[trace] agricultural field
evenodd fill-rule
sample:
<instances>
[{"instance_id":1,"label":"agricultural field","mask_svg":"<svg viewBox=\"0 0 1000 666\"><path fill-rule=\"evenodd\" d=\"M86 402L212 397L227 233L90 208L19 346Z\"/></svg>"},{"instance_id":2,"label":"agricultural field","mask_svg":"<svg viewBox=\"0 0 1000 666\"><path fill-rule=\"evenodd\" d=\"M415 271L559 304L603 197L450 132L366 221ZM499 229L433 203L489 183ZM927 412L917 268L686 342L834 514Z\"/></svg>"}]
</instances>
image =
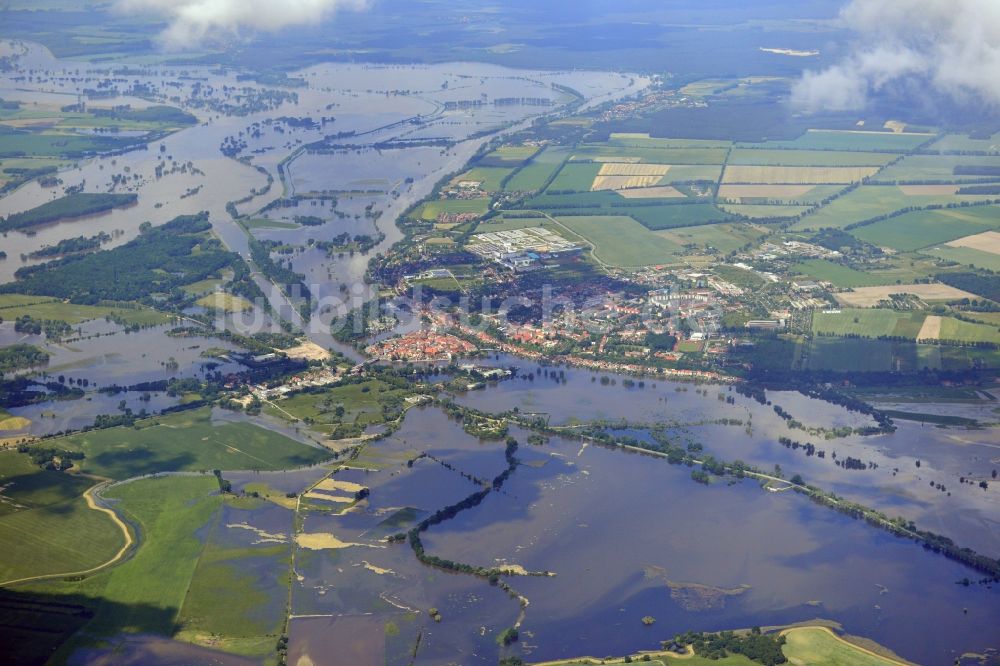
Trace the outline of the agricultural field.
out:
<instances>
[{"instance_id":1,"label":"agricultural field","mask_svg":"<svg viewBox=\"0 0 1000 666\"><path fill-rule=\"evenodd\" d=\"M548 147L535 156L509 179L505 187L506 191L532 192L541 190L569 156L569 149L560 147Z\"/></svg>"},{"instance_id":2,"label":"agricultural field","mask_svg":"<svg viewBox=\"0 0 1000 666\"><path fill-rule=\"evenodd\" d=\"M730 154L727 164L732 165L793 166L815 166L819 167L838 166L883 166L896 157L890 153L880 153L851 151L766 149L734 148Z\"/></svg>"},{"instance_id":3,"label":"agricultural field","mask_svg":"<svg viewBox=\"0 0 1000 666\"><path fill-rule=\"evenodd\" d=\"M807 212L810 208L807 206L763 204L720 204L719 209L731 214L752 219L793 217L801 215Z\"/></svg>"},{"instance_id":4,"label":"agricultural field","mask_svg":"<svg viewBox=\"0 0 1000 666\"><path fill-rule=\"evenodd\" d=\"M680 246L654 233L630 217L622 216L578 216L574 217L558 217L559 222L591 244L593 248L593 254L598 261L612 266L623 267L635 267L668 263L676 259L675 255L681 250Z\"/></svg>"},{"instance_id":5,"label":"agricultural field","mask_svg":"<svg viewBox=\"0 0 1000 666\"><path fill-rule=\"evenodd\" d=\"M245 312L253 309L253 305L248 301L242 297L222 292L214 292L197 299L196 304L207 309L228 313Z\"/></svg>"},{"instance_id":6,"label":"agricultural field","mask_svg":"<svg viewBox=\"0 0 1000 666\"><path fill-rule=\"evenodd\" d=\"M680 227L693 226L731 221L732 216L710 204L704 203L683 203L674 205L654 206L633 206L625 209L629 215L649 229L655 231Z\"/></svg>"},{"instance_id":7,"label":"agricultural field","mask_svg":"<svg viewBox=\"0 0 1000 666\"><path fill-rule=\"evenodd\" d=\"M896 186L863 185L836 199L803 219L792 227L795 230L830 228L841 228L879 216L914 207L941 206L966 201L970 202L981 201L990 197L975 195L928 194L908 194L903 188Z\"/></svg>"},{"instance_id":8,"label":"agricultural field","mask_svg":"<svg viewBox=\"0 0 1000 666\"><path fill-rule=\"evenodd\" d=\"M106 514L90 508L82 494L97 481L67 473L44 470L35 465L27 455L9 449L0 453L0 539L4 544L5 556L0 563L0 582L40 575L72 573L96 567L112 558L124 544L123 533Z\"/></svg>"},{"instance_id":9,"label":"agricultural field","mask_svg":"<svg viewBox=\"0 0 1000 666\"><path fill-rule=\"evenodd\" d=\"M714 165L723 163L727 152L726 148L681 148L677 147L665 148L645 148L623 147L607 144L589 144L580 146L574 151L572 159L576 161L590 160L600 162L612 161L657 163L671 165Z\"/></svg>"},{"instance_id":10,"label":"agricultural field","mask_svg":"<svg viewBox=\"0 0 1000 666\"><path fill-rule=\"evenodd\" d=\"M680 227L656 232L657 235L681 246L695 246L703 248L713 248L723 253L731 252L749 243L757 242L767 234L766 230L749 224L737 223L724 223L718 224Z\"/></svg>"},{"instance_id":11,"label":"agricultural field","mask_svg":"<svg viewBox=\"0 0 1000 666\"><path fill-rule=\"evenodd\" d=\"M760 184L848 184L859 181L877 172L877 167L858 167L836 166L823 167L801 166L737 166L727 165L723 175L723 183Z\"/></svg>"},{"instance_id":12,"label":"agricultural field","mask_svg":"<svg viewBox=\"0 0 1000 666\"><path fill-rule=\"evenodd\" d=\"M664 185L689 182L708 181L714 182L718 181L722 172L722 165L671 165L670 169L664 177L659 181L658 185Z\"/></svg>"},{"instance_id":13,"label":"agricultural field","mask_svg":"<svg viewBox=\"0 0 1000 666\"><path fill-rule=\"evenodd\" d=\"M408 394L405 390L396 389L378 380L372 380L361 383L339 386L316 393L310 392L302 393L265 405L265 412L279 418L306 422L314 431L329 434L344 426L359 428L386 422L385 408L398 408L402 400ZM448 285L453 286L455 282L451 277Z\"/></svg>"},{"instance_id":14,"label":"agricultural field","mask_svg":"<svg viewBox=\"0 0 1000 666\"><path fill-rule=\"evenodd\" d=\"M606 144L613 146L629 148L648 148L659 149L674 148L727 149L732 143L728 141L693 139L685 139L650 137L649 134L633 133L618 133L612 132Z\"/></svg>"},{"instance_id":15,"label":"agricultural field","mask_svg":"<svg viewBox=\"0 0 1000 666\"><path fill-rule=\"evenodd\" d=\"M482 190L489 193L498 192L502 189L502 182L514 169L506 167L477 166L455 177L451 183L453 187L458 183L464 181L480 182Z\"/></svg>"},{"instance_id":16,"label":"agricultural field","mask_svg":"<svg viewBox=\"0 0 1000 666\"><path fill-rule=\"evenodd\" d=\"M547 189L548 192L561 192L566 191L585 192L590 191L594 181L599 174L602 165L597 163L567 163L563 166Z\"/></svg>"},{"instance_id":17,"label":"agricultural field","mask_svg":"<svg viewBox=\"0 0 1000 666\"><path fill-rule=\"evenodd\" d=\"M965 135L953 134L945 135L926 148L931 151L938 151L943 153L952 152L977 152L1000 153L1000 132L987 139L972 139Z\"/></svg>"},{"instance_id":18,"label":"agricultural field","mask_svg":"<svg viewBox=\"0 0 1000 666\"><path fill-rule=\"evenodd\" d=\"M983 175L955 173L956 167L980 167L995 170L995 175L1000 175L1000 156L935 155L914 155L905 157L899 162L886 168L873 179L878 182L902 182L929 181L946 183L983 180Z\"/></svg>"},{"instance_id":19,"label":"agricultural field","mask_svg":"<svg viewBox=\"0 0 1000 666\"><path fill-rule=\"evenodd\" d=\"M718 196L721 200L726 200L738 204L816 204L827 198L834 196L843 190L845 186L833 185L783 184L774 185L754 184L724 184L719 187Z\"/></svg>"},{"instance_id":20,"label":"agricultural field","mask_svg":"<svg viewBox=\"0 0 1000 666\"><path fill-rule=\"evenodd\" d=\"M485 198L460 200L456 199L444 199L425 202L419 209L416 214L419 219L426 221L436 221L442 213L450 215L457 214L470 213L483 216L488 210L489 200Z\"/></svg>"},{"instance_id":21,"label":"agricultural field","mask_svg":"<svg viewBox=\"0 0 1000 666\"><path fill-rule=\"evenodd\" d=\"M856 307L874 307L884 300L888 300L892 294L911 294L927 302L958 300L965 298L975 298L974 295L947 285L934 283L936 284L919 284L866 287L858 287L849 292L842 292L835 295L838 301L846 305Z\"/></svg>"},{"instance_id":22,"label":"agricultural field","mask_svg":"<svg viewBox=\"0 0 1000 666\"><path fill-rule=\"evenodd\" d=\"M900 133L873 131L849 131L812 129L793 140L769 142L764 144L738 144L738 147L750 146L764 148L770 147L779 148L789 148L803 150L857 151L883 151L905 153L911 151L935 138L935 135L919 133Z\"/></svg>"},{"instance_id":23,"label":"agricultural field","mask_svg":"<svg viewBox=\"0 0 1000 666\"><path fill-rule=\"evenodd\" d=\"M796 666L808 664L810 666L900 666L901 661L876 654L870 651L851 644L822 627L800 627L784 632L786 641L783 652L791 664Z\"/></svg>"},{"instance_id":24,"label":"agricultural field","mask_svg":"<svg viewBox=\"0 0 1000 666\"><path fill-rule=\"evenodd\" d=\"M817 335L877 337L888 336L908 338L916 340L926 317L926 312L900 311L888 309L864 309L846 308L838 312L818 312L813 313L812 332Z\"/></svg>"},{"instance_id":25,"label":"agricultural field","mask_svg":"<svg viewBox=\"0 0 1000 666\"><path fill-rule=\"evenodd\" d=\"M72 324L77 324L88 320L111 317L129 324L148 325L166 324L173 320L173 316L147 307L128 308L105 306L79 305L49 297L17 294L0 294L0 319L11 320L28 315L34 319L60 321Z\"/></svg>"},{"instance_id":26,"label":"agricultural field","mask_svg":"<svg viewBox=\"0 0 1000 666\"><path fill-rule=\"evenodd\" d=\"M952 261L965 266L971 266L1000 273L1000 255L967 247L954 247L946 244L920 249L921 254L933 256L948 261Z\"/></svg>"},{"instance_id":27,"label":"agricultural field","mask_svg":"<svg viewBox=\"0 0 1000 666\"><path fill-rule=\"evenodd\" d=\"M984 342L993 343L1000 343L1000 327L968 322L948 317L943 317L940 323L937 339L970 343Z\"/></svg>"},{"instance_id":28,"label":"agricultural field","mask_svg":"<svg viewBox=\"0 0 1000 666\"><path fill-rule=\"evenodd\" d=\"M538 147L530 145L512 145L508 146L503 146L494 151L489 153L483 157L482 161L484 165L495 166L516 166L525 162L535 156L538 151Z\"/></svg>"},{"instance_id":29,"label":"agricultural field","mask_svg":"<svg viewBox=\"0 0 1000 666\"><path fill-rule=\"evenodd\" d=\"M830 282L838 287L854 287L877 286L891 283L872 273L859 271L846 266L822 259L814 259L798 263L795 268L808 276L817 280Z\"/></svg>"},{"instance_id":30,"label":"agricultural field","mask_svg":"<svg viewBox=\"0 0 1000 666\"><path fill-rule=\"evenodd\" d=\"M52 446L85 453L86 458L78 463L83 472L114 479L124 479L139 475L170 471L239 470L257 469L266 470L296 468L329 459L329 452L300 443L278 433L244 422L213 422L211 408L207 407L148 419L137 423L137 428L118 427L80 433L50 441Z\"/></svg>"},{"instance_id":31,"label":"agricultural field","mask_svg":"<svg viewBox=\"0 0 1000 666\"><path fill-rule=\"evenodd\" d=\"M917 211L897 216L851 230L851 234L861 240L880 247L886 247L901 251L911 251L983 232L997 227L1000 223L1000 208L989 206Z\"/></svg>"}]
</instances>

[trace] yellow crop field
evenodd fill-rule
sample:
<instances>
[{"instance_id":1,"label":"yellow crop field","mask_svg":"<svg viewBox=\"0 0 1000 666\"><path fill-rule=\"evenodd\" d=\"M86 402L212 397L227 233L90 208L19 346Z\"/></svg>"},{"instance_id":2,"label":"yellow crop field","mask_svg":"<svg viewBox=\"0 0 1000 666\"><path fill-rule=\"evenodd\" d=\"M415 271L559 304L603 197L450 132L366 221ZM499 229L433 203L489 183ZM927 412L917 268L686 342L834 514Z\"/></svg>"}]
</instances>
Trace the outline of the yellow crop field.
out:
<instances>
[{"instance_id":1,"label":"yellow crop field","mask_svg":"<svg viewBox=\"0 0 1000 666\"><path fill-rule=\"evenodd\" d=\"M603 163L598 174L601 176L654 176L661 177L667 174L671 165L657 164L629 163Z\"/></svg>"},{"instance_id":2,"label":"yellow crop field","mask_svg":"<svg viewBox=\"0 0 1000 666\"><path fill-rule=\"evenodd\" d=\"M946 243L949 247L963 247L970 248L981 251L1000 255L1000 232L992 231L987 231L982 233L971 235L956 239Z\"/></svg>"},{"instance_id":3,"label":"yellow crop field","mask_svg":"<svg viewBox=\"0 0 1000 666\"><path fill-rule=\"evenodd\" d=\"M604 190L623 190L635 188L646 188L657 184L662 177L658 175L642 175L628 176L622 175L602 176L600 175L595 178L591 188L592 191Z\"/></svg>"},{"instance_id":4,"label":"yellow crop field","mask_svg":"<svg viewBox=\"0 0 1000 666\"><path fill-rule=\"evenodd\" d=\"M877 172L878 167L852 167L834 166L830 167L786 166L731 166L726 167L722 183L775 184L848 184L859 181Z\"/></svg>"}]
</instances>

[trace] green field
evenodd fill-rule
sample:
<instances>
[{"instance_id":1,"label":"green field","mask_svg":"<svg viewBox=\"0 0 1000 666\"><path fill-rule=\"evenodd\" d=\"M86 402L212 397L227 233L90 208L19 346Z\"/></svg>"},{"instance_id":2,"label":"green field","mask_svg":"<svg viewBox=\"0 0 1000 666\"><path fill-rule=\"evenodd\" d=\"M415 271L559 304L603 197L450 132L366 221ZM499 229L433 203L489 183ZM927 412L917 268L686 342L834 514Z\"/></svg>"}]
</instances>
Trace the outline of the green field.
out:
<instances>
[{"instance_id":1,"label":"green field","mask_svg":"<svg viewBox=\"0 0 1000 666\"><path fill-rule=\"evenodd\" d=\"M455 177L452 181L453 184L463 181L477 181L481 182L481 189L486 192L499 192L502 188L502 181L514 170L509 167L475 167Z\"/></svg>"},{"instance_id":2,"label":"green field","mask_svg":"<svg viewBox=\"0 0 1000 666\"><path fill-rule=\"evenodd\" d=\"M795 230L830 228L843 228L851 224L859 222L907 208L935 205L944 205L965 201L980 201L990 197L958 195L908 195L898 187L890 185L882 186L873 185L860 187L836 199L803 219L791 228Z\"/></svg>"},{"instance_id":3,"label":"green field","mask_svg":"<svg viewBox=\"0 0 1000 666\"><path fill-rule=\"evenodd\" d=\"M173 319L172 315L145 307L127 308L103 306L78 305L49 297L17 294L0 294L0 319L11 320L28 315L34 319L62 321L72 324L77 324L88 320L104 318L110 316L123 321L140 325L154 325L170 323Z\"/></svg>"},{"instance_id":4,"label":"green field","mask_svg":"<svg viewBox=\"0 0 1000 666\"><path fill-rule=\"evenodd\" d=\"M952 151L959 152L981 152L1000 153L1000 134L996 134L988 139L971 139L966 135L950 134L942 137L929 146L927 150L946 152Z\"/></svg>"},{"instance_id":5,"label":"green field","mask_svg":"<svg viewBox=\"0 0 1000 666\"><path fill-rule=\"evenodd\" d=\"M963 342L983 342L996 343L1000 342L1000 328L985 324L971 323L948 317L942 319L939 340L951 340Z\"/></svg>"},{"instance_id":6,"label":"green field","mask_svg":"<svg viewBox=\"0 0 1000 666\"><path fill-rule=\"evenodd\" d=\"M566 163L547 189L548 192L559 191L589 192L594 180L600 171L601 165L593 163Z\"/></svg>"},{"instance_id":7,"label":"green field","mask_svg":"<svg viewBox=\"0 0 1000 666\"><path fill-rule=\"evenodd\" d=\"M538 154L527 164L510 178L506 185L504 190L513 191L530 192L537 191L544 187L547 182L567 158L569 154L569 148L549 147L542 152Z\"/></svg>"},{"instance_id":8,"label":"green field","mask_svg":"<svg viewBox=\"0 0 1000 666\"><path fill-rule=\"evenodd\" d=\"M988 206L966 208L918 211L904 214L852 230L852 235L864 241L880 247L888 247L902 251L910 251L993 229L1000 225L1000 208Z\"/></svg>"},{"instance_id":9,"label":"green field","mask_svg":"<svg viewBox=\"0 0 1000 666\"><path fill-rule=\"evenodd\" d=\"M730 214L706 203L685 203L657 206L631 206L622 210L649 229L654 231L679 227L694 226L729 221L733 219ZM612 214L618 211L611 210Z\"/></svg>"},{"instance_id":10,"label":"green field","mask_svg":"<svg viewBox=\"0 0 1000 666\"><path fill-rule=\"evenodd\" d=\"M718 181L721 175L722 169L722 165L672 165L667 174L656 184L661 185L666 185L676 183L699 181L709 181L714 182Z\"/></svg>"},{"instance_id":11,"label":"green field","mask_svg":"<svg viewBox=\"0 0 1000 666\"><path fill-rule=\"evenodd\" d=\"M417 216L424 221L436 221L441 214L453 214L472 213L478 215L483 215L488 211L489 199L483 198L481 199L470 199L466 200L450 199L428 201L418 209Z\"/></svg>"},{"instance_id":12,"label":"green field","mask_svg":"<svg viewBox=\"0 0 1000 666\"><path fill-rule=\"evenodd\" d=\"M823 259L812 259L795 265L794 268L806 275L818 280L831 282L838 287L851 287L878 286L892 283L879 278L874 274L864 272Z\"/></svg>"},{"instance_id":13,"label":"green field","mask_svg":"<svg viewBox=\"0 0 1000 666\"><path fill-rule=\"evenodd\" d=\"M880 153L853 151L811 150L789 150L734 148L727 163L734 165L812 166L882 166L897 157L890 153Z\"/></svg>"},{"instance_id":14,"label":"green field","mask_svg":"<svg viewBox=\"0 0 1000 666\"><path fill-rule=\"evenodd\" d=\"M728 148L732 142L715 140L685 139L651 137L647 135L623 133L611 133L606 143L612 146L660 149L671 148Z\"/></svg>"},{"instance_id":15,"label":"green field","mask_svg":"<svg viewBox=\"0 0 1000 666\"><path fill-rule=\"evenodd\" d=\"M222 509L227 506L226 518L242 523L241 510L265 505L263 500L223 500L213 475L190 477L164 477L139 480L111 488L106 494L129 522L137 526L139 544L134 556L117 566L77 582L61 581L32 585L33 593L57 594L88 601L95 612L92 619L56 655L60 663L79 647L100 645L125 633L159 635L207 645L231 652L270 660L283 627L288 586L287 569L289 545L270 543L240 547L224 541L227 530Z\"/></svg>"},{"instance_id":16,"label":"green field","mask_svg":"<svg viewBox=\"0 0 1000 666\"><path fill-rule=\"evenodd\" d=\"M910 338L915 340L926 317L925 312L900 311L885 309L844 309L837 313L815 312L813 316L812 329L814 334L822 334L839 336L856 335L868 337L890 336Z\"/></svg>"},{"instance_id":17,"label":"green field","mask_svg":"<svg viewBox=\"0 0 1000 666\"><path fill-rule=\"evenodd\" d=\"M899 134L887 132L816 130L810 130L794 140L770 142L762 144L738 144L766 148L771 147L807 150L858 151L889 151L905 153L934 138L933 136L920 134Z\"/></svg>"},{"instance_id":18,"label":"green field","mask_svg":"<svg viewBox=\"0 0 1000 666\"><path fill-rule=\"evenodd\" d=\"M288 469L316 463L331 457L328 452L299 443L275 432L245 422L213 424L210 407L193 410L145 420L138 423L138 429L122 427L90 431L51 441L50 445L86 453L86 458L78 463L83 471L112 479L122 479L164 471L241 470L265 470Z\"/></svg>"},{"instance_id":19,"label":"green field","mask_svg":"<svg viewBox=\"0 0 1000 666\"><path fill-rule=\"evenodd\" d=\"M723 148L678 147L664 148L646 148L626 147L608 144L587 144L579 146L574 152L572 159L577 161L590 160L600 161L609 159L631 159L643 163L678 165L721 165L725 160L727 149Z\"/></svg>"},{"instance_id":20,"label":"green field","mask_svg":"<svg viewBox=\"0 0 1000 666\"><path fill-rule=\"evenodd\" d=\"M977 175L956 175L953 170L957 166L980 166L1000 168L1000 156L929 155L914 155L905 157L898 163L873 176L874 181L883 182L936 181L944 183L982 180L985 176Z\"/></svg>"},{"instance_id":21,"label":"green field","mask_svg":"<svg viewBox=\"0 0 1000 666\"><path fill-rule=\"evenodd\" d=\"M538 147L529 145L521 145L517 146L503 146L483 157L483 162L500 163L504 165L516 166L528 160L538 152Z\"/></svg>"},{"instance_id":22,"label":"green field","mask_svg":"<svg viewBox=\"0 0 1000 666\"><path fill-rule=\"evenodd\" d=\"M723 252L729 252L737 249L748 243L759 241L766 233L745 223L724 223L720 224L681 227L656 232L656 234L680 245L692 245L700 247L711 247Z\"/></svg>"},{"instance_id":23,"label":"green field","mask_svg":"<svg viewBox=\"0 0 1000 666\"><path fill-rule=\"evenodd\" d=\"M265 413L284 419L295 419L307 422L313 430L331 435L340 425L359 428L385 422L383 408L387 405L398 405L407 394L404 390L396 389L379 380L371 380L360 383L339 386L317 393L303 393L280 400L273 405L265 405ZM453 288L456 284L454 279L449 279L448 286ZM338 415L338 407L343 407L343 414Z\"/></svg>"},{"instance_id":24,"label":"green field","mask_svg":"<svg viewBox=\"0 0 1000 666\"><path fill-rule=\"evenodd\" d=\"M809 206L783 205L753 204L722 204L718 207L724 211L732 214L746 217L751 219L770 218L793 217L801 215L809 210Z\"/></svg>"},{"instance_id":25,"label":"green field","mask_svg":"<svg viewBox=\"0 0 1000 666\"><path fill-rule=\"evenodd\" d=\"M0 452L0 497L5 498L0 505L0 540L4 545L4 554L0 561L0 582L38 575L68 573L85 570L100 565L115 555L124 543L122 532L106 514L89 508L82 495L96 481L65 473L42 470L26 455L11 450Z\"/></svg>"},{"instance_id":26,"label":"green field","mask_svg":"<svg viewBox=\"0 0 1000 666\"><path fill-rule=\"evenodd\" d=\"M811 666L892 666L899 663L898 661L880 657L862 650L832 635L826 629L810 627L792 629L786 635L786 643L782 650L792 664L807 664Z\"/></svg>"},{"instance_id":27,"label":"green field","mask_svg":"<svg viewBox=\"0 0 1000 666\"><path fill-rule=\"evenodd\" d=\"M921 249L921 253L961 264L965 266L972 266L1000 273L1000 255L965 247L952 247L944 245Z\"/></svg>"},{"instance_id":28,"label":"green field","mask_svg":"<svg viewBox=\"0 0 1000 666\"><path fill-rule=\"evenodd\" d=\"M576 217L558 217L559 221L574 232L588 241L594 248L594 256L600 261L613 266L626 267L633 267L668 263L676 259L675 254L682 248L669 240L653 233L630 217L620 216L578 216Z\"/></svg>"}]
</instances>

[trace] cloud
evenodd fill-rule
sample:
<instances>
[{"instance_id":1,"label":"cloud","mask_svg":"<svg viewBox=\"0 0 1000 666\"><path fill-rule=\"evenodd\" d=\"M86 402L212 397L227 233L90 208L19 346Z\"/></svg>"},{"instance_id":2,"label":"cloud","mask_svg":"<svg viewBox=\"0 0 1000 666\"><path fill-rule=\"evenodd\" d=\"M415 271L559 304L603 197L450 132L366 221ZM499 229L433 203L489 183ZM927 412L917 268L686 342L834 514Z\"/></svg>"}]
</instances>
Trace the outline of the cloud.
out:
<instances>
[{"instance_id":1,"label":"cloud","mask_svg":"<svg viewBox=\"0 0 1000 666\"><path fill-rule=\"evenodd\" d=\"M367 8L370 0L118 0L117 6L120 10L131 13L144 12L160 15L168 19L168 26L160 36L165 45L170 48L182 48L210 39L237 36L248 31L272 31L292 26L316 24L341 9L360 10Z\"/></svg>"},{"instance_id":2,"label":"cloud","mask_svg":"<svg viewBox=\"0 0 1000 666\"><path fill-rule=\"evenodd\" d=\"M853 50L837 64L820 71L807 71L793 87L791 100L800 109L808 112L862 109L872 94L901 87L912 88L916 81L927 92L936 92L961 103L974 102L1000 109L1000 0L852 0L841 12L841 20L857 37Z\"/></svg>"}]
</instances>

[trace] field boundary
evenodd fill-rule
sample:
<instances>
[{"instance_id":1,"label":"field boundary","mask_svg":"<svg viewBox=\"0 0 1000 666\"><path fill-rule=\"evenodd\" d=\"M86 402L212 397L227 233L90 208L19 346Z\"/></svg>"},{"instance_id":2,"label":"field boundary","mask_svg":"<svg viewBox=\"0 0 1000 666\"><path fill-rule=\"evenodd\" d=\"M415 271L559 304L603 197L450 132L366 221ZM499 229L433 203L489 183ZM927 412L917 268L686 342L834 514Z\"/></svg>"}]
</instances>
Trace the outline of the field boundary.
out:
<instances>
[{"instance_id":1,"label":"field boundary","mask_svg":"<svg viewBox=\"0 0 1000 666\"><path fill-rule=\"evenodd\" d=\"M107 514L121 531L125 539L125 543L114 556L105 562L89 569L81 571L38 575L0 582L0 587L14 585L27 582L54 578L84 576L100 571L122 560L134 544L135 540L129 527L118 515L114 510L102 505L95 499L100 497L99 492L112 484L111 481L105 480L93 486L83 493L88 508Z\"/></svg>"}]
</instances>

